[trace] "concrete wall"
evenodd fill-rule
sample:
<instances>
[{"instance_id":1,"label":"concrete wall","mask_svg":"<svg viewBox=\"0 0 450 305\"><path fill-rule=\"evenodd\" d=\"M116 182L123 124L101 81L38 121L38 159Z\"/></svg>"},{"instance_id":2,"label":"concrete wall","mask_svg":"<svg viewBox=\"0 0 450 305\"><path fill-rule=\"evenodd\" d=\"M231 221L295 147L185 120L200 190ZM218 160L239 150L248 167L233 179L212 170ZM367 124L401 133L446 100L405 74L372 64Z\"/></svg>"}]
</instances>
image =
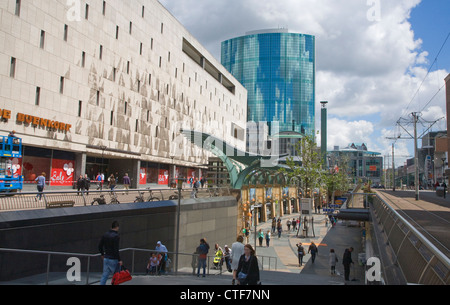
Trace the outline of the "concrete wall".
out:
<instances>
[{"instance_id":1,"label":"concrete wall","mask_svg":"<svg viewBox=\"0 0 450 305\"><path fill-rule=\"evenodd\" d=\"M0 246L4 248L82 253L91 254L98 253L97 247L102 234L110 228L112 221L118 220L120 224L120 249L135 247L133 248L154 249L157 241L161 241L167 247L170 252L175 251L176 225L176 211L177 201L165 201L156 203L133 203L127 204L70 208L0 213ZM180 253L193 253L198 245L200 238L206 238L213 249L214 243L218 243L222 246L234 242L236 238L237 203L234 197L211 198L183 200L180 219L181 223L180 232ZM0 253L0 281L4 281L31 275L46 273L47 255ZM51 260L51 272L64 272L68 270L66 263L68 256L53 256ZM135 256L136 272L145 272L145 267L148 257L148 253L141 253ZM90 263L90 272L98 272L102 269L100 258L93 258ZM126 266L131 266L131 253L124 253L122 258ZM87 260L82 260L82 272L86 270ZM192 257L185 257L180 259L186 263Z\"/></svg>"}]
</instances>

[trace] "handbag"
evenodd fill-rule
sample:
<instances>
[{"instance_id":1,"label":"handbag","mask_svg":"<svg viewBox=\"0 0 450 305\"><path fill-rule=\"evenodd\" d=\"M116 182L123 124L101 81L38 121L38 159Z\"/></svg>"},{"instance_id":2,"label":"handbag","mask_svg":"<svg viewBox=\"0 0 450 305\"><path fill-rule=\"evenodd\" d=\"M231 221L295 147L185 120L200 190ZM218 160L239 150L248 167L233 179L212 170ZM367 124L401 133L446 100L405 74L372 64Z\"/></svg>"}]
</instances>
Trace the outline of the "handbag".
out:
<instances>
[{"instance_id":1,"label":"handbag","mask_svg":"<svg viewBox=\"0 0 450 305\"><path fill-rule=\"evenodd\" d=\"M118 268L117 266L116 271L113 276L111 283L113 285L118 285L131 280L132 278L132 277L130 273L123 265L121 267L118 263Z\"/></svg>"}]
</instances>

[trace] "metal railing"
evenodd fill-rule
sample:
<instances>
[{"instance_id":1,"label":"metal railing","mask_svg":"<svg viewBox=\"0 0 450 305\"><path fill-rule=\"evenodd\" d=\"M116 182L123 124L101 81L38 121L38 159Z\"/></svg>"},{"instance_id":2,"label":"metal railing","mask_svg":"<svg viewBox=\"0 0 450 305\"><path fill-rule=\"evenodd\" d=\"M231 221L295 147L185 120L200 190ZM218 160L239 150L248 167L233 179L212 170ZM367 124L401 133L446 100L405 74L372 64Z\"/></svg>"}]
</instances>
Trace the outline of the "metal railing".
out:
<instances>
[{"instance_id":1,"label":"metal railing","mask_svg":"<svg viewBox=\"0 0 450 305\"><path fill-rule=\"evenodd\" d=\"M34 270L25 275L12 275L10 280L4 279L0 284L10 283L17 284L25 283L32 284L43 284L48 285L52 282L56 284L74 284L67 276L72 265L69 262L69 258L76 258L80 260L79 270L81 274L79 283L87 285L94 284L99 282L102 274L102 262L99 254L90 254L58 252L16 249L0 248L0 251L3 265L8 265L6 254L17 256L22 255L26 256L27 260L35 260L40 262ZM132 275L147 275L146 270L151 253L160 253L156 250L133 248L120 249L122 261ZM198 254L192 253L178 253L178 274L196 274L197 270ZM216 266L213 262L215 256L209 255L207 258L207 275L222 275L227 269L225 262L221 265ZM264 256L258 256L260 270L277 270L277 261L276 257ZM167 252L169 260L166 265L164 274L171 275L175 275L174 271L172 267L176 256L176 252ZM275 260L275 268L272 269L271 260ZM158 267L157 273L160 273L162 267ZM4 274L2 267L0 265L0 271Z\"/></svg>"},{"instance_id":2,"label":"metal railing","mask_svg":"<svg viewBox=\"0 0 450 305\"><path fill-rule=\"evenodd\" d=\"M396 256L396 261L400 267L408 283L434 285L434 284L443 285L450 284L450 259L438 249L422 234L393 208L376 194L371 194L369 202L370 206L374 209L378 221L382 226L386 235L390 245Z\"/></svg>"},{"instance_id":3,"label":"metal railing","mask_svg":"<svg viewBox=\"0 0 450 305\"><path fill-rule=\"evenodd\" d=\"M96 190L93 189L80 191L45 191L41 193L35 192L6 193L0 194L0 211L26 210L29 209L42 209L56 207L81 206L96 205L100 203L110 204L140 202L174 200L178 200L178 190L166 188L164 189L134 189L116 188L113 190ZM230 189L225 187L207 187L200 188L196 191L192 188L184 188L181 192L182 199L195 198L202 198L226 196L231 196Z\"/></svg>"}]
</instances>

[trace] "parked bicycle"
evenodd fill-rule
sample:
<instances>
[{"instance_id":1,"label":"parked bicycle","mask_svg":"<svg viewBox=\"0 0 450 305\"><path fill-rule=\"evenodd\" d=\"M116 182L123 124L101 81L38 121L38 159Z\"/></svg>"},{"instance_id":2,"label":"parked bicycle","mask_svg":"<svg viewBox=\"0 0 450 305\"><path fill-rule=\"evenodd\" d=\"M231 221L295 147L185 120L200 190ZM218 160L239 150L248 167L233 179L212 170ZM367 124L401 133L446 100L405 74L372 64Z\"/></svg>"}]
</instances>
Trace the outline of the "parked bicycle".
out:
<instances>
[{"instance_id":1,"label":"parked bicycle","mask_svg":"<svg viewBox=\"0 0 450 305\"><path fill-rule=\"evenodd\" d=\"M107 204L104 193L99 196L101 197L94 198L94 199L91 203L91 205L94 205L96 203L99 205L103 205ZM109 204L120 204L116 192L113 191L109 193L110 197L110 201Z\"/></svg>"},{"instance_id":2,"label":"parked bicycle","mask_svg":"<svg viewBox=\"0 0 450 305\"><path fill-rule=\"evenodd\" d=\"M178 192L175 192L175 194L170 196L169 195L169 200L176 200L180 197L178 197ZM181 199L183 199L183 197L181 194Z\"/></svg>"},{"instance_id":3,"label":"parked bicycle","mask_svg":"<svg viewBox=\"0 0 450 305\"><path fill-rule=\"evenodd\" d=\"M139 192L139 194L134 201L135 202L146 202L155 201L159 201L161 200L157 197L154 197L153 194L152 190L149 188L146 189L149 191L149 196L146 200L144 197L145 192Z\"/></svg>"}]
</instances>

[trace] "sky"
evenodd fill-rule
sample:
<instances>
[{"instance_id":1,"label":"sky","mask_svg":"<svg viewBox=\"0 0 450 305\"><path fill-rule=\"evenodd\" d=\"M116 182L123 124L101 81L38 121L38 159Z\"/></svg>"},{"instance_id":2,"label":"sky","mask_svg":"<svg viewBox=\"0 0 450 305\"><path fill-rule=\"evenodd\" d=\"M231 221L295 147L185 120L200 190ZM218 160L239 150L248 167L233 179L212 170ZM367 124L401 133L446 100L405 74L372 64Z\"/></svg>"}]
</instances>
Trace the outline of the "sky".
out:
<instances>
[{"instance_id":1,"label":"sky","mask_svg":"<svg viewBox=\"0 0 450 305\"><path fill-rule=\"evenodd\" d=\"M387 138L408 136L395 124L400 118L411 120L411 112L419 112L423 123L419 125L419 135L429 127L429 122L440 120L431 127L433 131L446 130L446 115L444 79L450 72L450 0L228 0L159 0L220 63L221 42L253 30L285 27L291 32L316 35L316 129L320 131L320 101L328 100L328 149L338 146L342 148L354 142L367 144L369 150L379 152L383 155L391 154L393 140ZM413 157L413 139L400 139L395 142L396 166L402 165L407 157Z\"/></svg>"}]
</instances>

